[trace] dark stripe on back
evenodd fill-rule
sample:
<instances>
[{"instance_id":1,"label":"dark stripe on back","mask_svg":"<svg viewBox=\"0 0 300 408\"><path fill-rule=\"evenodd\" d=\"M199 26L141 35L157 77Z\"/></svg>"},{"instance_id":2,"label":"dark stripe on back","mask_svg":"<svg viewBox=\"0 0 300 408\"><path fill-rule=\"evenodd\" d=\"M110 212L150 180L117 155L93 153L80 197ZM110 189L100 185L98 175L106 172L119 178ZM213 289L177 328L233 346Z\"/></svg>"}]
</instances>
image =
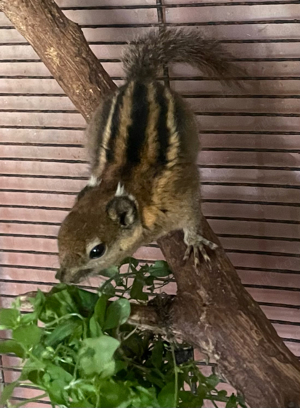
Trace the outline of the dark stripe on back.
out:
<instances>
[{"instance_id":1,"label":"dark stripe on back","mask_svg":"<svg viewBox=\"0 0 300 408\"><path fill-rule=\"evenodd\" d=\"M134 87L133 93L131 115L132 123L128 129L127 152L126 150L127 163L135 165L140 162L142 148L145 141L149 107L147 97L147 87L145 84L137 82Z\"/></svg>"},{"instance_id":2,"label":"dark stripe on back","mask_svg":"<svg viewBox=\"0 0 300 408\"><path fill-rule=\"evenodd\" d=\"M170 138L169 130L167 124L168 102L164 94L164 87L158 83L156 90L156 99L157 103L160 107L160 113L158 118L157 129L158 151L158 163L165 165L167 162L167 153L169 145L169 136Z\"/></svg>"},{"instance_id":3,"label":"dark stripe on back","mask_svg":"<svg viewBox=\"0 0 300 408\"><path fill-rule=\"evenodd\" d=\"M112 162L114 158L114 151L115 143L117 135L119 129L120 119L120 114L123 104L123 97L127 87L127 85L125 85L120 88L118 97L117 98L112 118L111 127L111 132L110 137L108 143L108 148L106 152L106 157L108 162Z\"/></svg>"},{"instance_id":4,"label":"dark stripe on back","mask_svg":"<svg viewBox=\"0 0 300 408\"><path fill-rule=\"evenodd\" d=\"M107 98L107 100L103 102L102 111L101 109L100 119L101 123L99 129L99 133L97 136L97 142L95 156L95 163L93 163L93 167L95 168L99 166L100 154L100 148L102 143L103 137L103 133L106 126L110 111L112 103L113 95L109 98Z\"/></svg>"}]
</instances>

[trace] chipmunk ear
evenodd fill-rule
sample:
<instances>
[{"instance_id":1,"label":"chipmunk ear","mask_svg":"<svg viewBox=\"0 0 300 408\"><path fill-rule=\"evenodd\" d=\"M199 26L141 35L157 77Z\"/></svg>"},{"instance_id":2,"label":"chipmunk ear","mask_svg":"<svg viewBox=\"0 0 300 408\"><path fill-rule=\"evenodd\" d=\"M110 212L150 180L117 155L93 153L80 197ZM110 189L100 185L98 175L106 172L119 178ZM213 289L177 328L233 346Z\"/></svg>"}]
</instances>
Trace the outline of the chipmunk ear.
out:
<instances>
[{"instance_id":1,"label":"chipmunk ear","mask_svg":"<svg viewBox=\"0 0 300 408\"><path fill-rule=\"evenodd\" d=\"M122 229L123 228L129 228L136 220L138 216L137 208L135 202L128 196L118 196L113 198L108 204L106 209L109 217L112 221L118 221Z\"/></svg>"}]
</instances>

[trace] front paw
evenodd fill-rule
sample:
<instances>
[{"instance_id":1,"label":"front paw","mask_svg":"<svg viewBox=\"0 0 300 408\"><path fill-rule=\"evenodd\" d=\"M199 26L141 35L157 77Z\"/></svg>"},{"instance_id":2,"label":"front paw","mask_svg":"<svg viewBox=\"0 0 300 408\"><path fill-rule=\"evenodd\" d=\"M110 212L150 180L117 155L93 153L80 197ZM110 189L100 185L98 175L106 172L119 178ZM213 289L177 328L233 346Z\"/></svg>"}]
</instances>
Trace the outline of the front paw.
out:
<instances>
[{"instance_id":1,"label":"front paw","mask_svg":"<svg viewBox=\"0 0 300 408\"><path fill-rule=\"evenodd\" d=\"M187 248L185 252L183 260L186 261L190 256L193 251L194 257L194 265L197 267L200 263L200 253L206 263L210 264L210 258L207 253L205 247L206 246L213 250L215 250L218 246L214 243L204 238L203 236L199 235L192 236L194 237L189 236L185 237L185 242L187 246Z\"/></svg>"}]
</instances>

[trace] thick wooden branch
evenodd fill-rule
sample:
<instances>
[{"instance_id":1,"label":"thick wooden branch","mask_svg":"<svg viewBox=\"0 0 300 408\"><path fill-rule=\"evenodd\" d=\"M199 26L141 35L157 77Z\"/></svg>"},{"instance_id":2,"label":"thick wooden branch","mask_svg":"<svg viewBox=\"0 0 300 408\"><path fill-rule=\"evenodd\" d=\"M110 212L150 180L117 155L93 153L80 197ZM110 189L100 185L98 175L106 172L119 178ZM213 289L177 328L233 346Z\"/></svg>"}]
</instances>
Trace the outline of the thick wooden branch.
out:
<instances>
[{"instance_id":1,"label":"thick wooden branch","mask_svg":"<svg viewBox=\"0 0 300 408\"><path fill-rule=\"evenodd\" d=\"M292 408L300 407L300 362L285 346L268 320L254 301L243 287L236 272L222 248L212 255L212 271L204 263L197 269L190 263L183 263L182 258L185 248L180 231L160 240L160 245L175 275L178 287L178 295L170 310L173 329L184 334L185 339L218 360L220 370L234 387L244 394L247 401L252 408ZM31 44L72 101L85 118L89 118L102 96L115 87L88 46L78 26L66 18L52 0L0 0L0 7L19 31ZM219 242L204 219L204 232L206 237L215 242Z\"/></svg>"},{"instance_id":2,"label":"thick wooden branch","mask_svg":"<svg viewBox=\"0 0 300 408\"><path fill-rule=\"evenodd\" d=\"M217 360L218 368L224 377L239 391L244 394L249 405L254 408L293 407L300 407L300 365L298 360L288 349L284 344L273 327L260 308L244 288L236 271L221 246L215 254L211 254L211 270L206 264L202 264L200 268L195 268L191 263L186 264L178 254L184 254L185 246L183 242L183 233L175 232L160 240L159 244L175 276L178 289L177 295L174 300L171 313L173 329L183 334L185 339L196 346L200 347L202 351ZM205 237L214 242L220 243L205 219L204 226Z\"/></svg>"}]
</instances>

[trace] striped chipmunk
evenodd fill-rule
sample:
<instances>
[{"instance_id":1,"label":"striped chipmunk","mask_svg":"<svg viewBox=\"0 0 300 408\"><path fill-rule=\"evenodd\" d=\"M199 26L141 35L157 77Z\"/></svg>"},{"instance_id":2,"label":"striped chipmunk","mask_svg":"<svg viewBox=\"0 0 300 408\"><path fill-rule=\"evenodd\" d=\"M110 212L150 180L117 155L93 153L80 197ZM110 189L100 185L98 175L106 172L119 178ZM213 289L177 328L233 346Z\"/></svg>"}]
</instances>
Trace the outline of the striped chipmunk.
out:
<instances>
[{"instance_id":1,"label":"striped chipmunk","mask_svg":"<svg viewBox=\"0 0 300 408\"><path fill-rule=\"evenodd\" d=\"M198 68L204 73L224 80L234 77L239 69L227 61L229 55L217 41L205 40L198 31L166 30L154 31L132 42L124 54L123 60L126 76L126 83L101 102L87 127L87 144L91 167L91 177L86 187L79 193L74 206L61 225L58 237L60 268L56 276L62 282L75 283L104 269L118 264L126 257L131 255L142 245L148 244L173 230L184 229L184 241L187 246L183 259L188 259L193 252L195 265L199 263L200 257L209 262L205 246L213 250L218 246L203 237L201 225L202 216L200 207L199 174L196 162L199 150L198 131L193 114L180 96L157 80L164 66L170 62L183 62Z\"/></svg>"}]
</instances>

